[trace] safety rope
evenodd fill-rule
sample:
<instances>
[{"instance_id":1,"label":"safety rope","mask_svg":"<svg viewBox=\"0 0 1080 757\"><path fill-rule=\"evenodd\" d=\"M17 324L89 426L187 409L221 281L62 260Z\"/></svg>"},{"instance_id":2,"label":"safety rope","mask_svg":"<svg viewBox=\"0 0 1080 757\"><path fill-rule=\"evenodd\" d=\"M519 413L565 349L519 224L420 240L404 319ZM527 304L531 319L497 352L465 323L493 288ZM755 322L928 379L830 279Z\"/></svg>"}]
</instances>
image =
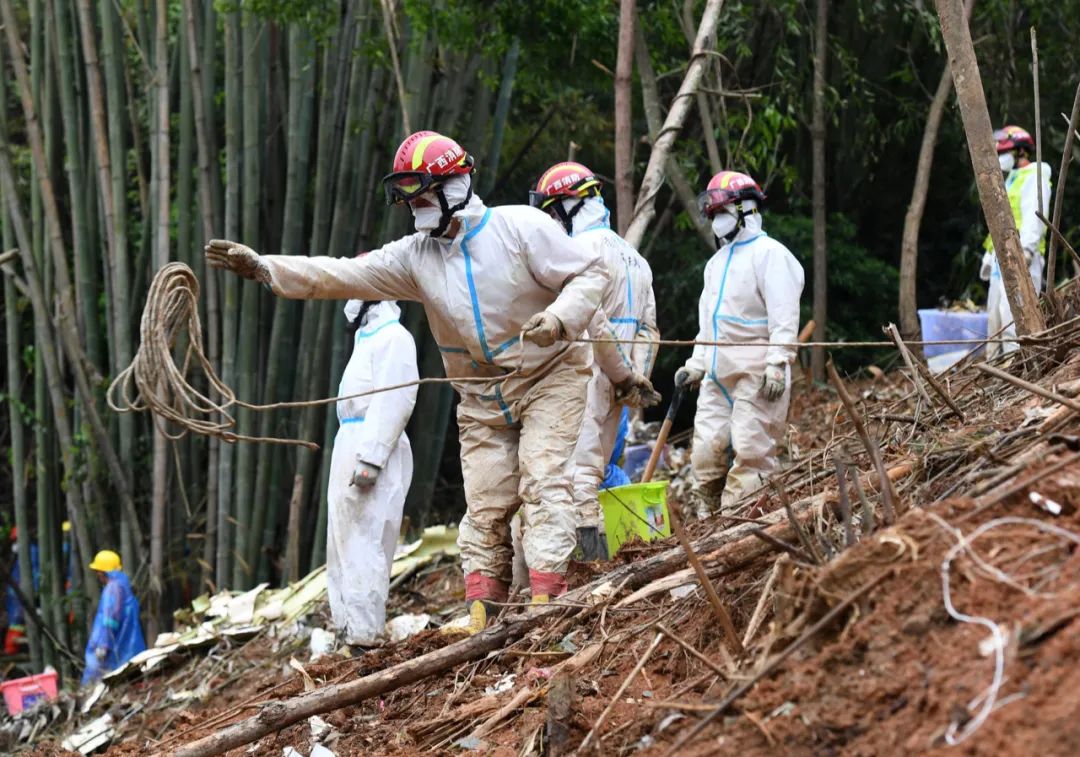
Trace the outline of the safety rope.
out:
<instances>
[{"instance_id":1,"label":"safety rope","mask_svg":"<svg viewBox=\"0 0 1080 757\"><path fill-rule=\"evenodd\" d=\"M317 450L320 446L307 440L246 435L235 432L236 420L229 410L235 406L261 412L280 409L309 408L401 389L428 385L500 382L522 373L522 366L502 376L488 377L422 378L347 395L318 399L255 404L238 399L232 389L218 377L203 349L201 321L198 312L199 284L191 267L174 261L162 268L152 279L140 324L141 343L131 363L110 384L106 396L110 409L122 413L150 410L162 434L173 440L181 439L189 432L219 438L230 443L238 441L298 445ZM721 348L762 347L851 349L856 348L897 348L893 341L776 343L767 341L741 342L660 339L653 342L658 346L688 347L705 346ZM1043 344L1050 340L1054 328L1039 335L1002 339L980 339L908 341L907 346L965 345L974 346L999 343ZM192 365L201 368L210 390L205 394L194 387L187 378ZM635 339L581 337L562 341L589 344L614 343L637 343ZM180 366L174 358L173 348L186 331L187 346ZM168 423L180 428L179 432L169 432ZM215 394L222 399L217 402L207 394Z\"/></svg>"},{"instance_id":2,"label":"safety rope","mask_svg":"<svg viewBox=\"0 0 1080 757\"><path fill-rule=\"evenodd\" d=\"M290 401L259 405L238 399L232 389L218 377L203 349L201 323L198 312L199 285L193 271L185 263L173 262L163 267L152 279L140 324L141 343L130 365L117 375L107 390L106 399L111 410L122 413L149 410L155 417L155 423L163 435L172 440L183 438L188 432L219 438L228 442L241 441L296 445L318 450L320 446L307 440L244 435L232 431L237 423L229 408L236 406L256 411L313 407L410 387L432 384L487 382L503 378L423 378L348 395L314 400ZM216 401L194 387L186 377L193 363L202 369L211 393L223 398ZM173 348L186 330L188 341L181 366L174 359ZM177 433L169 432L168 423L182 429Z\"/></svg>"}]
</instances>

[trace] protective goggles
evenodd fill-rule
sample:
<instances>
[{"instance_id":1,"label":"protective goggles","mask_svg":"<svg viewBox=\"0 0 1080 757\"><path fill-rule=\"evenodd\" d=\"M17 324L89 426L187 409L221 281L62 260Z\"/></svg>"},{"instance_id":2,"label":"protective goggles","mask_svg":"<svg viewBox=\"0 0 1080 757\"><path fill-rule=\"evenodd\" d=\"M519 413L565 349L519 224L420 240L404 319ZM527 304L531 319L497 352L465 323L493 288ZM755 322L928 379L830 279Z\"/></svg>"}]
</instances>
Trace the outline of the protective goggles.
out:
<instances>
[{"instance_id":1,"label":"protective goggles","mask_svg":"<svg viewBox=\"0 0 1080 757\"><path fill-rule=\"evenodd\" d=\"M446 179L447 177L435 176L427 172L413 171L402 171L389 174L382 179L387 204L391 205L407 203L415 199Z\"/></svg>"},{"instance_id":2,"label":"protective goggles","mask_svg":"<svg viewBox=\"0 0 1080 757\"><path fill-rule=\"evenodd\" d=\"M557 194L549 194L543 191L530 190L529 195L529 205L546 211L556 200L586 197L599 193L600 182L594 176L587 176L569 187L560 189ZM589 189L596 189L590 193Z\"/></svg>"},{"instance_id":3,"label":"protective goggles","mask_svg":"<svg viewBox=\"0 0 1080 757\"><path fill-rule=\"evenodd\" d=\"M737 193L730 190L717 188L707 190L699 194L697 198L698 209L702 217L708 218L715 214L721 207L736 202L738 198Z\"/></svg>"}]
</instances>

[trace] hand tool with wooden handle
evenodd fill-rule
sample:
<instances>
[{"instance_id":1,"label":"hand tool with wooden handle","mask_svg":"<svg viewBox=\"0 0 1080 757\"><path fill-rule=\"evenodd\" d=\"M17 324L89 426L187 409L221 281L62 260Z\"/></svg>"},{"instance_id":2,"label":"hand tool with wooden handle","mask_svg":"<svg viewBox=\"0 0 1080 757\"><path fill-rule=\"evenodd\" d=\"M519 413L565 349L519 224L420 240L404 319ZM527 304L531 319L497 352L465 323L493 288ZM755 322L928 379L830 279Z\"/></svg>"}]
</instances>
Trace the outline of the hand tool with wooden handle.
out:
<instances>
[{"instance_id":1,"label":"hand tool with wooden handle","mask_svg":"<svg viewBox=\"0 0 1080 757\"><path fill-rule=\"evenodd\" d=\"M673 531L687 555L689 561L715 612L724 632L725 639L734 654L741 655L743 648L735 630L729 614L717 594L700 560L691 545L685 531L676 505L672 500L667 503L669 521ZM686 391L686 387L676 387L669 407L640 482L645 483L651 481L660 455L668 437L674 419Z\"/></svg>"}]
</instances>

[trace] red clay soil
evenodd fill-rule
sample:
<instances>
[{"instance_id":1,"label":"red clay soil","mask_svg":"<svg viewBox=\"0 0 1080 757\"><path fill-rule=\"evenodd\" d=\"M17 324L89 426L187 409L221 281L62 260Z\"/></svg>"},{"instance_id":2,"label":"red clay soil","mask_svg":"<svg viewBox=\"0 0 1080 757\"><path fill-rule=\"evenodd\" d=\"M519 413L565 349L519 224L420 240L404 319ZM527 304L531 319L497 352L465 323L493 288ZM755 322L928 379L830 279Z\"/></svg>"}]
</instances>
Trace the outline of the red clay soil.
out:
<instances>
[{"instance_id":1,"label":"red clay soil","mask_svg":"<svg viewBox=\"0 0 1080 757\"><path fill-rule=\"evenodd\" d=\"M957 498L908 510L893 528L868 536L821 567L796 567L786 556L769 611L734 682L724 680L674 642L664 637L639 675L632 680L592 736L596 754L666 754L716 703L835 605L872 580L885 577L832 624L813 637L679 751L680 755L730 754L869 755L956 753L983 755L1080 755L1080 559L1072 543L1023 525L1007 524L972 543L982 565L966 553L955 558L950 572L952 600L959 611L992 619L1008 633L1004 678L993 713L960 747L949 747L944 737L949 724L969 721L993 677L994 656L979 653L988 629L950 619L943 602L941 564L958 537L993 519L1008 516L1030 518L1080 534L1080 462L1041 478L1037 492L1066 506L1057 519L1030 503L1025 490L983 511L970 499ZM569 754L593 728L654 638L658 620L715 663L722 663L720 630L708 604L697 595L676 601L665 591L627 611L611 608L579 622L537 630L498 655L322 716L336 734L327 744L339 755L459 754L460 742L526 689L535 694L524 706L509 710L481 739L464 742L484 755ZM198 738L255 712L235 707L301 692L301 678L285 666L288 655L240 677L208 703L147 714L108 755L148 752L146 737L170 738L166 749ZM330 658L303 665L318 685L357 678L446 644L437 632L425 632L405 642L353 659ZM776 560L775 553L723 578L717 587L742 634ZM445 576L421 579L392 601L413 612L460 591ZM558 698L549 692L551 672L588 642L616 638L573 676ZM286 745L308 755L312 745L310 724L303 722L256 742L252 753L280 755ZM560 743L546 744L555 700L568 705ZM1000 429L1015 428L1024 409L1015 403L989 420ZM819 434L829 428L836 405L818 401ZM955 420L938 431L971 442L971 433ZM987 566L1013 574L1028 593L995 579ZM597 571L581 565L571 573L571 585L588 583ZM633 562L662 547L651 543L628 555ZM516 676L506 692L485 695L509 674ZM142 692L152 704L165 696L159 686ZM271 656L270 648L253 645L250 654Z\"/></svg>"},{"instance_id":2,"label":"red clay soil","mask_svg":"<svg viewBox=\"0 0 1080 757\"><path fill-rule=\"evenodd\" d=\"M905 513L895 528L855 545L827 566L796 573L793 584L780 589L797 595L795 618L809 612L810 619L884 571L889 575L835 625L823 631L682 750L679 754L839 754L862 755L955 752L942 738L951 720L967 717L965 708L992 681L993 657L979 654L979 644L989 635L984 628L951 620L943 607L940 565L955 539L924 510ZM992 579L967 556L957 557L951 573L954 605L961 611L994 619L1010 632L1004 683L991 717L959 749L964 754L1080 754L1080 625L1074 618L1080 603L1080 558L1058 538L1010 524L974 542L980 557L1003 570L1041 574L1040 596L1034 598ZM544 667L567 657L512 657L471 665L323 717L340 735L330 746L339 754L459 753L453 744L525 686L537 689L545 684ZM708 674L701 685L687 690L686 683L709 671L666 638L614 707L599 732L604 738L597 753L665 754L679 736L698 722L701 706L720 700L729 686ZM642 627L642 631L615 645L576 676L568 742L575 748L599 717L654 635L646 626L659 614L655 608L623 615L607 629ZM482 754L517 755L528 741L539 745L548 719L545 698L539 696L479 743ZM718 662L721 639L707 604L690 598L675 606L664 596L669 617L690 610L675 628L681 637ZM956 500L937 506L936 515L967 533L992 518L1009 515L1052 520L1019 496L978 515L971 500ZM371 671L444 643L435 633L418 636L397 652L371 660L321 663L307 668L317 679L355 666L357 674ZM742 630L770 562L763 560L724 584ZM306 753L310 748L310 727L304 722L258 742L257 754L273 754L290 745ZM1075 494L1079 467L1051 476L1039 492L1059 501ZM485 700L483 692L510 671L518 674L510 693ZM776 633L772 651L779 652L795 637L774 625L758 634ZM1080 533L1080 519L1074 513L1051 522ZM671 723L679 709L661 704L674 699L688 707ZM581 637L597 635L598 622L581 628ZM182 740L203 735L196 729ZM131 754L114 747L109 754Z\"/></svg>"}]
</instances>

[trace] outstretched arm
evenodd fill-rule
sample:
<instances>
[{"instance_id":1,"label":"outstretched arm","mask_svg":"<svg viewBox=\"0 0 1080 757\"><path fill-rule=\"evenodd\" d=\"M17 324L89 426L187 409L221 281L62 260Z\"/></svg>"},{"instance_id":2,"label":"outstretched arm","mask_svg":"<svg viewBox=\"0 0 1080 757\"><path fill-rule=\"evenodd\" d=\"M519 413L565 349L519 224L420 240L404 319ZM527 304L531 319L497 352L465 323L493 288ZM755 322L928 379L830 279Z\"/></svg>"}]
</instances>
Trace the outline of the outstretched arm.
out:
<instances>
[{"instance_id":1,"label":"outstretched arm","mask_svg":"<svg viewBox=\"0 0 1080 757\"><path fill-rule=\"evenodd\" d=\"M408 252L413 241L411 237L406 237L360 258L307 257L295 255L260 255L245 245L227 240L211 240L204 250L209 267L232 271L243 277L265 283L276 295L292 299L391 299L419 301L421 296L408 264Z\"/></svg>"}]
</instances>

